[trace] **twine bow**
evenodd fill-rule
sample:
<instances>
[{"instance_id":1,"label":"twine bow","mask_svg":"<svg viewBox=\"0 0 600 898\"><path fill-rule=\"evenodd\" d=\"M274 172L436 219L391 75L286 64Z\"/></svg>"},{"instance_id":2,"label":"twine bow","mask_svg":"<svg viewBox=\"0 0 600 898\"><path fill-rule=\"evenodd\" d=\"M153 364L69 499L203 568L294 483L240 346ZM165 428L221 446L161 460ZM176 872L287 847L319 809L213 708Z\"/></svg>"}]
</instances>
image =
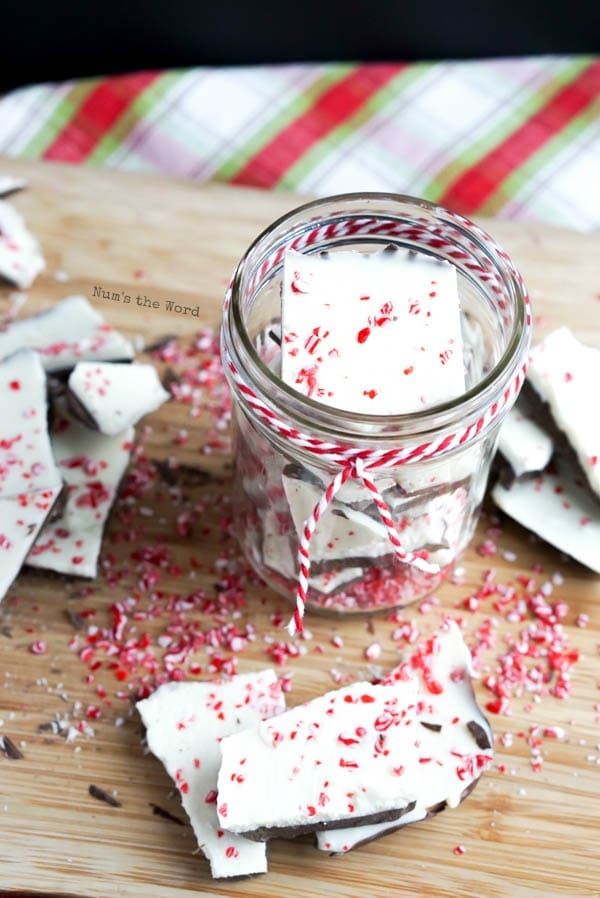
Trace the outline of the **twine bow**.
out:
<instances>
[{"instance_id":1,"label":"twine bow","mask_svg":"<svg viewBox=\"0 0 600 898\"><path fill-rule=\"evenodd\" d=\"M288 625L288 631L291 637L303 632L303 619L309 584L311 560L310 555L310 545L313 535L324 512L330 506L341 487L351 478L360 480L371 494L387 533L388 537L397 557L401 562L412 565L427 573L439 573L439 565L427 562L425 553L407 552L402 545L388 505L384 499L375 483L367 474L365 460L358 456L352 460L346 462L326 488L310 515L304 523L300 537L297 556L299 572L297 584L294 614Z\"/></svg>"}]
</instances>

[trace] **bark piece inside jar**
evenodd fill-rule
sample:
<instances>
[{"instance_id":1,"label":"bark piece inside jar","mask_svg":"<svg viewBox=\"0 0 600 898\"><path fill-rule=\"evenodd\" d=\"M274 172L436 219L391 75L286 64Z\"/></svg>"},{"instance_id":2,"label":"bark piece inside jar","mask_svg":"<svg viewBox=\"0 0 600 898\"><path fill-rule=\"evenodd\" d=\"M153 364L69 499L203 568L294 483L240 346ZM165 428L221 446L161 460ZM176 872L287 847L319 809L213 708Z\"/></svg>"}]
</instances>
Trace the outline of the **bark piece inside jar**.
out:
<instances>
[{"instance_id":1,"label":"bark piece inside jar","mask_svg":"<svg viewBox=\"0 0 600 898\"><path fill-rule=\"evenodd\" d=\"M457 397L466 390L456 269L451 264L411 250L401 249L371 253L341 252L309 256L290 250L285 255L282 306L281 376L284 381L308 397L338 409L376 415L394 415L418 412Z\"/></svg>"}]
</instances>

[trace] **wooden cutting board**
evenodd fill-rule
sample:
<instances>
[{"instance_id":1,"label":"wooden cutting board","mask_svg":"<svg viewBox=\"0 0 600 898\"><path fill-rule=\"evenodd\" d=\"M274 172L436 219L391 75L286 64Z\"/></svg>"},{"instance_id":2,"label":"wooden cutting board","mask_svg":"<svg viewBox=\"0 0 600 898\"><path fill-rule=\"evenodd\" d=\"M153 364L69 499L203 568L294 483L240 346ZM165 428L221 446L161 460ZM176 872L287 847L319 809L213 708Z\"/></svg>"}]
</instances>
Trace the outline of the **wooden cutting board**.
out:
<instances>
[{"instance_id":1,"label":"wooden cutting board","mask_svg":"<svg viewBox=\"0 0 600 898\"><path fill-rule=\"evenodd\" d=\"M583 656L575 669L571 699L514 700L512 717L492 717L496 734L514 733L513 747L497 746L497 765L461 807L336 859L317 853L308 841L272 843L269 874L252 880L212 883L205 860L195 852L191 829L152 814L152 802L183 818L183 813L158 762L142 752L139 722L129 703L114 696L123 686L104 668L96 672L94 684L85 683L87 668L67 645L75 632L64 611L95 610L87 624L110 625L110 603L129 594L127 582L109 588L100 577L88 598L74 598L81 583L56 576L23 573L0 608L0 731L22 747L23 760L0 759L0 891L107 898L182 898L193 895L275 898L347 898L413 896L421 898L520 898L524 896L599 896L600 758L600 579L529 537L521 528L505 521L497 555L489 559L468 551L463 585L446 584L437 593L443 609L453 611L480 586L483 571L493 566L499 583L530 573L541 584L558 571L565 579L551 597L569 602L565 631ZM4 160L0 172L27 176L30 187L12 199L41 241L49 267L29 292L23 314L30 313L74 292L92 297L95 286L160 302L157 310L105 301L104 313L115 326L148 342L169 333L190 336L199 325L217 326L224 286L236 260L258 231L299 201L295 197L157 178ZM487 222L487 226L521 266L533 297L537 339L549 329L566 323L588 342L600 345L600 238L534 225ZM197 489L206 502L202 528L186 538L176 536L175 509L150 495L138 520L150 534L156 525L186 573L191 554L202 564L193 585L214 593L214 561L234 544L223 536L214 491L227 490L227 456L198 452L207 439L207 420L191 421L184 406L172 404L153 416L145 453L154 459L176 452L183 463L199 464L216 478ZM383 650L378 664L390 668L399 656L386 618L341 620L312 615L306 654L288 661L294 684L289 700L293 704L332 688L331 668L350 676L366 669L365 647L377 641ZM258 638L240 656L240 671L268 665L264 636L285 637L269 620L274 611L288 606L262 586L247 589L248 607L240 620L254 622ZM98 705L103 716L92 724L96 734L70 742L37 729L59 712L73 714L75 702ZM543 771L532 772L527 742L517 735L535 725L565 727L565 739L543 741ZM497 645L488 655L492 668L507 636L519 630L483 601L480 613L464 612L469 633L489 615L497 618ZM118 792L119 809L97 802L87 794L90 783ZM201 306L200 320L165 311L167 298ZM440 617L409 608L404 616L426 630L435 627ZM107 546L117 560L127 558L132 548L111 540ZM189 442L177 449L172 440L182 426L189 430ZM163 576L162 589L182 590L181 578ZM28 649L37 638L47 642L47 654L37 656ZM109 537L124 529L117 513L110 524ZM0 292L0 309L8 307L11 290ZM491 520L483 519L475 544L480 543ZM343 636L343 648L335 648L330 640L334 632ZM108 704L94 692L99 683L106 687ZM574 624L581 614L590 616L585 629ZM484 703L490 696L479 683L478 694ZM55 279L56 272L68 273L68 284ZM197 661L205 665L208 657L200 650Z\"/></svg>"}]
</instances>

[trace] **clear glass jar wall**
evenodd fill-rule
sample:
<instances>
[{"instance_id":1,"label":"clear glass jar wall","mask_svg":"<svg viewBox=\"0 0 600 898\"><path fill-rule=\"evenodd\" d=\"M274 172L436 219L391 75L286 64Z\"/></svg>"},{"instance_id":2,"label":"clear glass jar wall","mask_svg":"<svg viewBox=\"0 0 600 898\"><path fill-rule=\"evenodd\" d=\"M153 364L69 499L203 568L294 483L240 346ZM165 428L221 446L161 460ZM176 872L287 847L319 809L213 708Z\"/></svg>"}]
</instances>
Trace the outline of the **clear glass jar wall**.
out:
<instances>
[{"instance_id":1,"label":"clear glass jar wall","mask_svg":"<svg viewBox=\"0 0 600 898\"><path fill-rule=\"evenodd\" d=\"M271 226L250 247L237 268L224 317L222 339L225 362L237 371L230 381L234 398L234 513L237 533L245 554L261 577L278 591L293 599L298 575L298 542L304 523L339 470L339 464L303 448L272 428L247 397L251 393L284 427L314 439L334 444L349 454L416 447L459 432L468 434L468 440L434 457L370 469L369 474L387 504L404 549L424 555L435 570L429 573L398 560L371 493L357 477L347 480L323 514L310 543L311 564L307 606L338 612L370 611L405 605L431 593L452 569L473 534L486 485L499 424L516 396L515 384L529 348L523 285L510 261L481 230L439 207L406 197L368 194L334 197L301 207ZM327 407L298 393L280 380L281 286L284 250L292 244L306 252L349 250L375 251L391 243L451 261L457 267L467 392L453 401L414 415L368 416ZM499 414L487 414L501 405Z\"/></svg>"}]
</instances>

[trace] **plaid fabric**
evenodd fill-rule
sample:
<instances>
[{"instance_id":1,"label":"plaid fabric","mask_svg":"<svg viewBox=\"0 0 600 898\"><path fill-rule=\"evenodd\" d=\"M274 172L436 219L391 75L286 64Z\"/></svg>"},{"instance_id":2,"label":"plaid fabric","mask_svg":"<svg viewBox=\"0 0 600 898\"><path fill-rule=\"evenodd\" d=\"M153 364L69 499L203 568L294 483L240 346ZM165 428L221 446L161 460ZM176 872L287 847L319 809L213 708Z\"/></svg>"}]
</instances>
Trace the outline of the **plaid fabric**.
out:
<instances>
[{"instance_id":1,"label":"plaid fabric","mask_svg":"<svg viewBox=\"0 0 600 898\"><path fill-rule=\"evenodd\" d=\"M321 195L358 190L386 190L419 195L466 213L552 223L588 230L600 227L600 57L538 57L521 59L429 64L297 65L153 72L20 89L0 98L0 153L138 171L162 172L197 179L293 190Z\"/></svg>"}]
</instances>

